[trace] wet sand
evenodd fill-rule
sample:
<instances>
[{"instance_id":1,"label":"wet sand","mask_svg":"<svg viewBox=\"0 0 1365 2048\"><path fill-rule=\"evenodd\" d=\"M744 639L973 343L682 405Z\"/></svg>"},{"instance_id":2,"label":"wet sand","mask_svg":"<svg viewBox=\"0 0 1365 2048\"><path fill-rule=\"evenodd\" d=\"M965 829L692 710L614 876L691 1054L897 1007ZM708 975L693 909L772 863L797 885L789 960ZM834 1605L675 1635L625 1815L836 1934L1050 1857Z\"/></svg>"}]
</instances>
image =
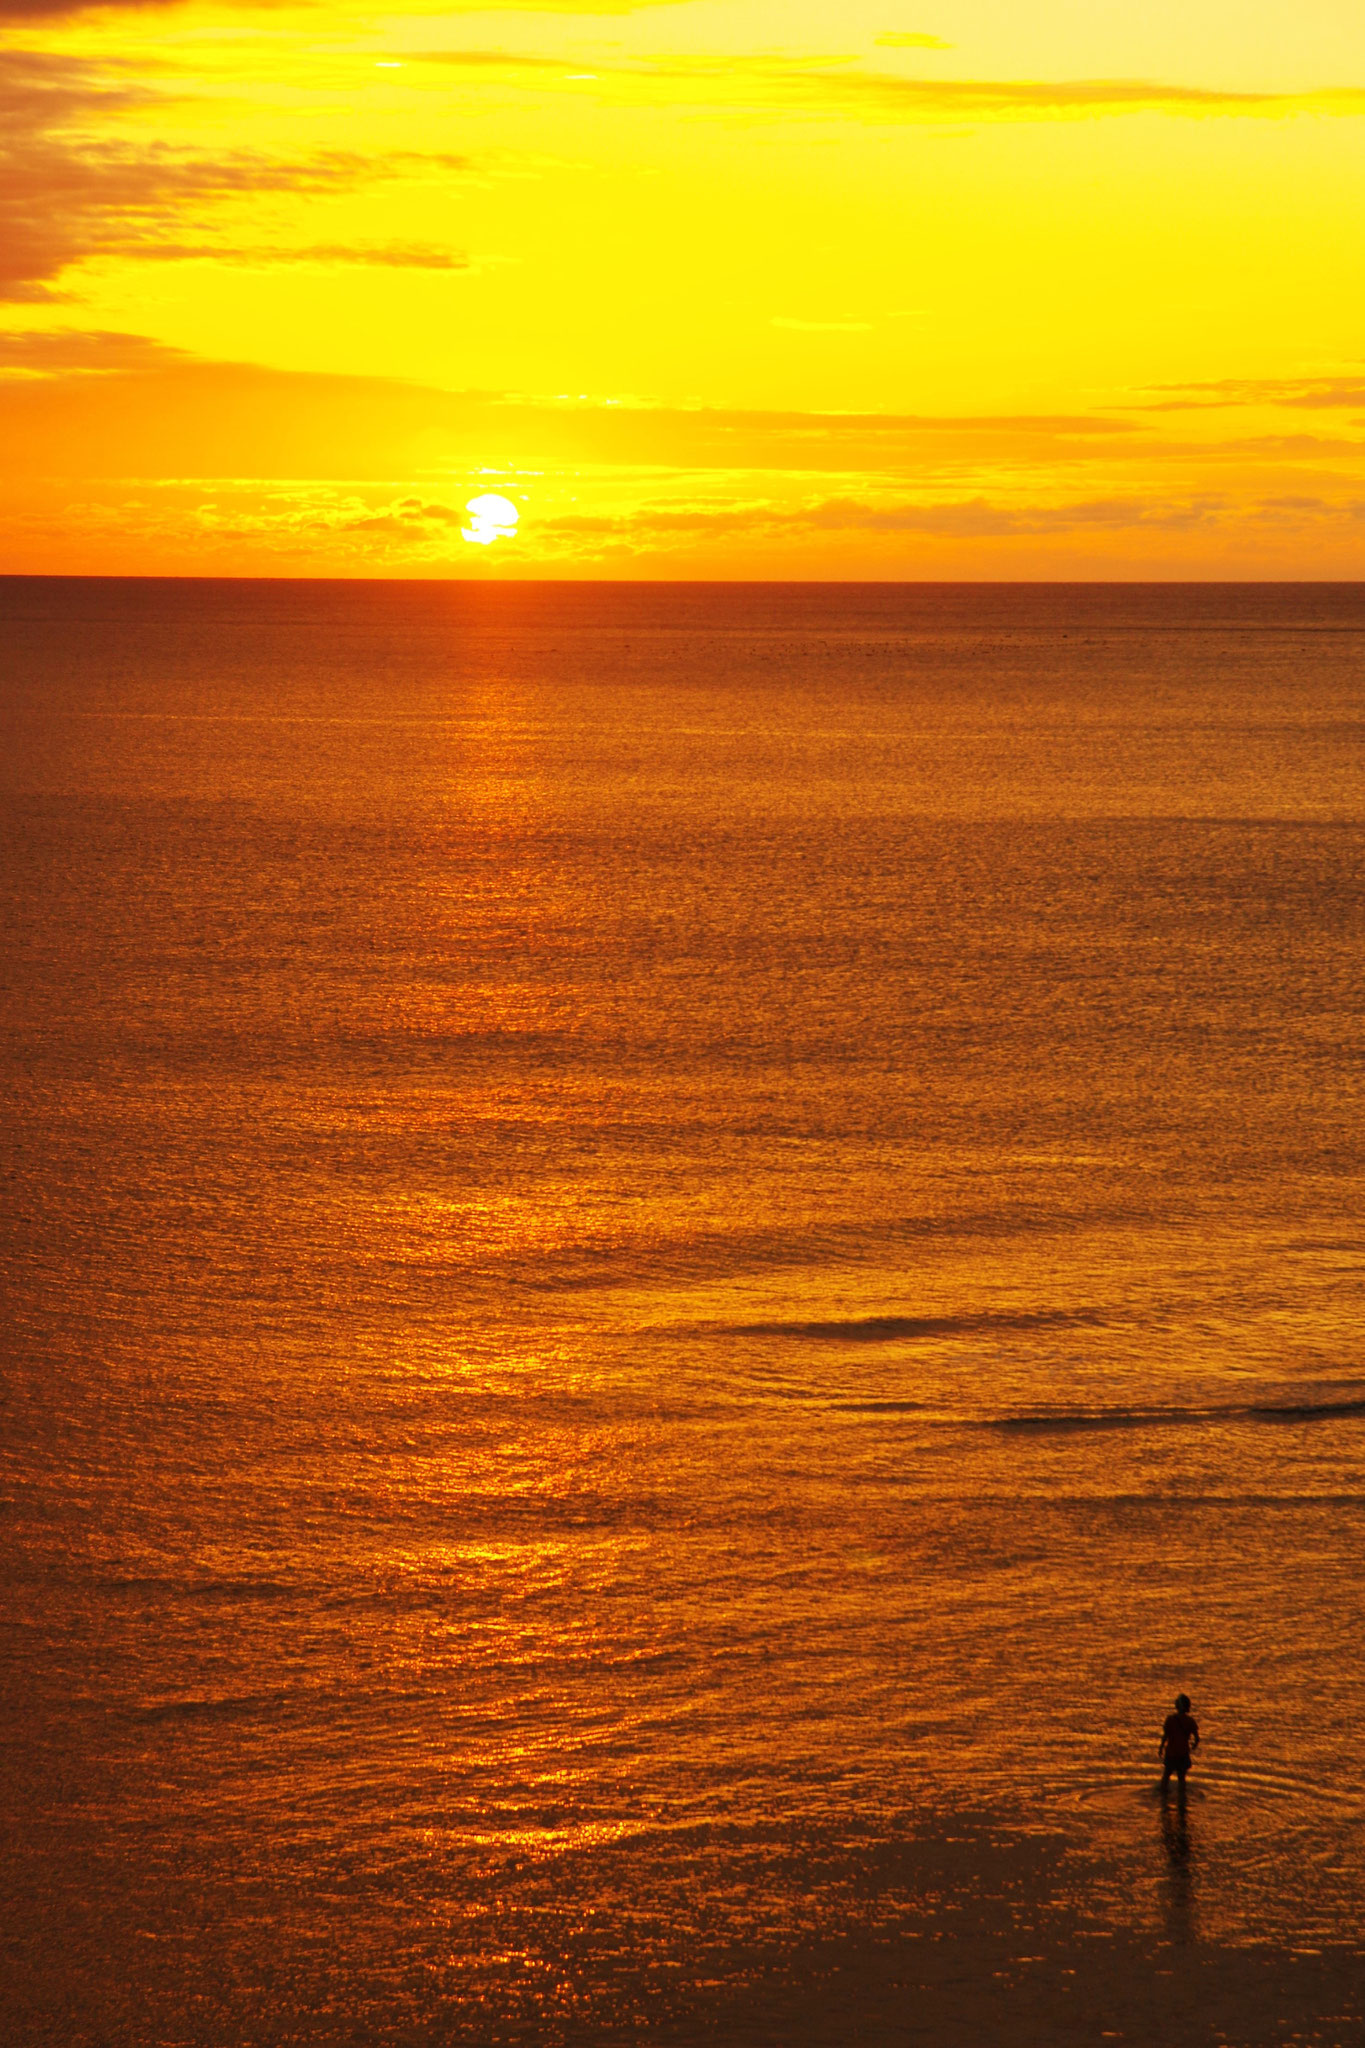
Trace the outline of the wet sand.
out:
<instances>
[{"instance_id":1,"label":"wet sand","mask_svg":"<svg viewBox=\"0 0 1365 2048\"><path fill-rule=\"evenodd\" d=\"M1108 1923L1108 1912L1088 1913L1076 1896L1093 1883L1097 1897L1110 1891L1116 1874L1079 1856L1063 1836L1010 1842L973 1829L957 1840L919 1840L870 1858L860 1881L904 1899L904 1918L870 1938L851 1928L830 1939L812 1938L798 1953L773 1958L748 1989L704 2005L666 2036L673 2048L719 2042L735 2048L843 2048L843 2044L932 2044L935 2048L1070 2048L1070 2044L1115 2040L1180 2048L1269 2048L1293 2041L1345 2048L1365 2040L1365 1970L1359 1943L1319 1951L1259 1941L1236 1943L1200 1940L1188 1921L1189 1900L1177 1877L1165 1925L1142 1932Z\"/></svg>"}]
</instances>

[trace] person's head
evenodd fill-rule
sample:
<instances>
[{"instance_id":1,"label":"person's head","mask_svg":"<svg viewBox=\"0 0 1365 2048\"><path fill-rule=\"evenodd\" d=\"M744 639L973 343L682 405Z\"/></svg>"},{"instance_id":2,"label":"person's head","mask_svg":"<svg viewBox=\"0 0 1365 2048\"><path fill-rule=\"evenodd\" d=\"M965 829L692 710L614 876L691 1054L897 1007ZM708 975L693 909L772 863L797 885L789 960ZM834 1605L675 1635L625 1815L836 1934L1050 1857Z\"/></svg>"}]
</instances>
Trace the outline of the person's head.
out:
<instances>
[{"instance_id":1,"label":"person's head","mask_svg":"<svg viewBox=\"0 0 1365 2048\"><path fill-rule=\"evenodd\" d=\"M1189 1713L1191 1702L1189 1696L1182 1692L1176 1697L1175 1704L1176 1710L1181 1713Z\"/></svg>"}]
</instances>

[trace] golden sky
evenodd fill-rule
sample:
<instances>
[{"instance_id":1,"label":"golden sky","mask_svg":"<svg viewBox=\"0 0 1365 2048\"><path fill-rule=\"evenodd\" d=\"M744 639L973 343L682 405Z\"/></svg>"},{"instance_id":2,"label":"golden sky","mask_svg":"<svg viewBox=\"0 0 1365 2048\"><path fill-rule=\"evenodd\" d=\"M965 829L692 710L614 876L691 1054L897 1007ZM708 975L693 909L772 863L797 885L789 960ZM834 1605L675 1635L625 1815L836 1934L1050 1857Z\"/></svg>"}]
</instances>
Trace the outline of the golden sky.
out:
<instances>
[{"instance_id":1,"label":"golden sky","mask_svg":"<svg viewBox=\"0 0 1365 2048\"><path fill-rule=\"evenodd\" d=\"M357 7L0 0L0 570L98 573L873 578L1365 576L1365 6L1358 0L821 0L650 0L384 12Z\"/></svg>"}]
</instances>

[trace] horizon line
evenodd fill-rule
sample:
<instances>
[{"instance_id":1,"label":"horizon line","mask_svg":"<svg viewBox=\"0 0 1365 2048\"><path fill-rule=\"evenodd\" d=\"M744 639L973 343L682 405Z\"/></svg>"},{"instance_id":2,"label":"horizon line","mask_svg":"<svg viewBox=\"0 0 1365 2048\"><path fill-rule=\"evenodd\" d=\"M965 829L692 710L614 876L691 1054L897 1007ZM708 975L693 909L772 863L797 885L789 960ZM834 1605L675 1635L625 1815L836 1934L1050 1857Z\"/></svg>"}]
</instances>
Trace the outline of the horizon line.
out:
<instances>
[{"instance_id":1,"label":"horizon line","mask_svg":"<svg viewBox=\"0 0 1365 2048\"><path fill-rule=\"evenodd\" d=\"M195 572L100 572L0 570L0 585L18 583L121 583L278 584L343 586L402 585L485 589L552 586L568 588L624 588L941 589L952 588L1031 589L1195 589L1272 588L1365 589L1365 577L1044 577L866 578L504 576L324 576L260 574L206 574Z\"/></svg>"}]
</instances>

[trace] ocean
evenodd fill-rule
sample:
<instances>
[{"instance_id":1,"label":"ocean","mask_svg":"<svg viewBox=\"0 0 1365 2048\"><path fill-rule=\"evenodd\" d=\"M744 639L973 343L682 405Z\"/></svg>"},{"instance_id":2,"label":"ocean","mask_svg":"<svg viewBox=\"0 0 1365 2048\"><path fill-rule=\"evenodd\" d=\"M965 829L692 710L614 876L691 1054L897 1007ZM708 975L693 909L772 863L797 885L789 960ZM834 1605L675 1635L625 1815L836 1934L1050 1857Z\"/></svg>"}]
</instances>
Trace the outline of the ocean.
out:
<instances>
[{"instance_id":1,"label":"ocean","mask_svg":"<svg viewBox=\"0 0 1365 2048\"><path fill-rule=\"evenodd\" d=\"M1365 586L763 586L111 581L0 579L3 716L3 1531L4 2039L8 2048L283 2048L285 2044L1021 2044L1365 2041L1365 1271L1361 1156ZM1185 1802L1157 1794L1156 1735L1182 1689L1204 1732Z\"/></svg>"}]
</instances>

